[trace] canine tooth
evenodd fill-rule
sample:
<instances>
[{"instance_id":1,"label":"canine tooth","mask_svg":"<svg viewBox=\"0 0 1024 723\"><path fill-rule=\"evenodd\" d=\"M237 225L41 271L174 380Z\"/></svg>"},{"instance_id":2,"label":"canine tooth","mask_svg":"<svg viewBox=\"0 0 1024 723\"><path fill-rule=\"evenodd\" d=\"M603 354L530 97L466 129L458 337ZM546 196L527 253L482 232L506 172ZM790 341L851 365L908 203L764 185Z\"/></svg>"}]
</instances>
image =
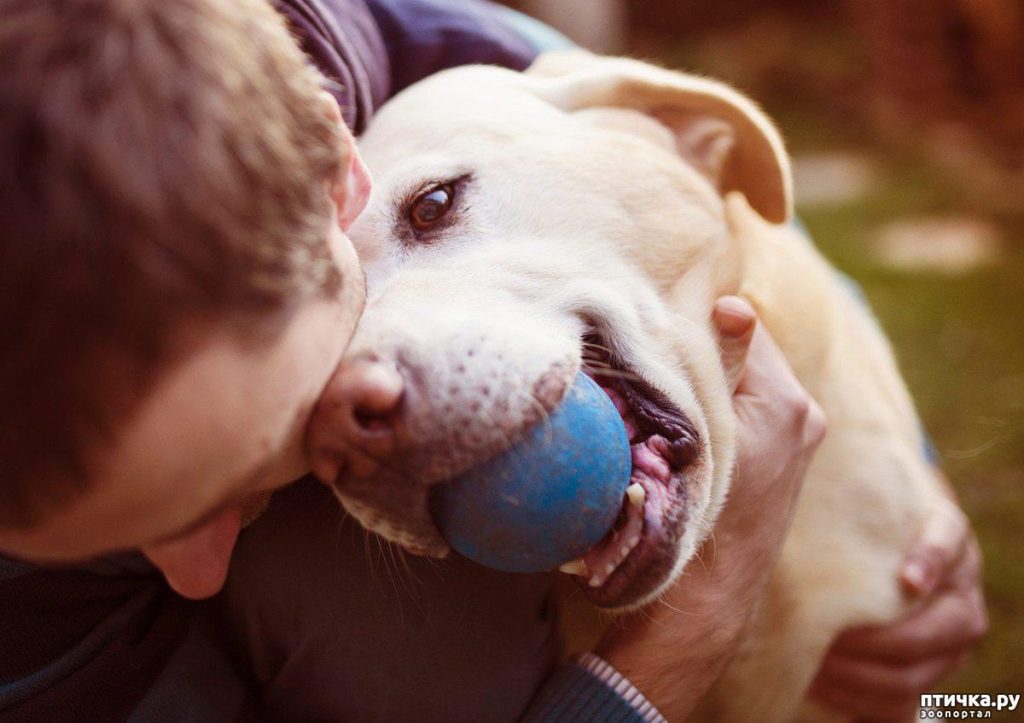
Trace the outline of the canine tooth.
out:
<instances>
[{"instance_id":1,"label":"canine tooth","mask_svg":"<svg viewBox=\"0 0 1024 723\"><path fill-rule=\"evenodd\" d=\"M595 588L599 587L602 583L602 582L598 575L596 574L590 578L589 583L589 587Z\"/></svg>"},{"instance_id":2,"label":"canine tooth","mask_svg":"<svg viewBox=\"0 0 1024 723\"><path fill-rule=\"evenodd\" d=\"M611 575L614 571L616 566L612 563L608 563L605 568L606 572L607 575Z\"/></svg>"},{"instance_id":3,"label":"canine tooth","mask_svg":"<svg viewBox=\"0 0 1024 723\"><path fill-rule=\"evenodd\" d=\"M586 564L582 559L578 559L566 563L558 567L560 571L567 574L581 576L586 576L588 569Z\"/></svg>"},{"instance_id":4,"label":"canine tooth","mask_svg":"<svg viewBox=\"0 0 1024 723\"><path fill-rule=\"evenodd\" d=\"M627 543L630 549L634 548L638 545L640 540L639 536L633 536Z\"/></svg>"},{"instance_id":5,"label":"canine tooth","mask_svg":"<svg viewBox=\"0 0 1024 723\"><path fill-rule=\"evenodd\" d=\"M627 487L626 493L631 504L636 507L641 507L644 505L646 498L646 492L642 485L638 483L634 483Z\"/></svg>"},{"instance_id":6,"label":"canine tooth","mask_svg":"<svg viewBox=\"0 0 1024 723\"><path fill-rule=\"evenodd\" d=\"M626 558L630 553L632 548L628 546L623 546L620 551L620 562Z\"/></svg>"}]
</instances>

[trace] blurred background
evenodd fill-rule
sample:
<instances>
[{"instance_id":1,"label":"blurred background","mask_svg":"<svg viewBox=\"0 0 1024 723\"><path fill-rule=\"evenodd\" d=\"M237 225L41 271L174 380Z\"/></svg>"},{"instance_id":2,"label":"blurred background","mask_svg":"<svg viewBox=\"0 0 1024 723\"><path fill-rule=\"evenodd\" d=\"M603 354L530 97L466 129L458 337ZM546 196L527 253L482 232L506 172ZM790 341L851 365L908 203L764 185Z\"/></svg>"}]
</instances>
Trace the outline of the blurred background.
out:
<instances>
[{"instance_id":1,"label":"blurred background","mask_svg":"<svg viewBox=\"0 0 1024 723\"><path fill-rule=\"evenodd\" d=\"M974 523L984 551L991 632L967 668L942 689L951 692L1024 692L1024 0L851 0L816 4L794 0L520 0L507 3L548 22L581 44L599 51L627 54L725 80L755 98L779 124L795 161L798 213L827 257L860 282L889 334L920 411L964 506Z\"/></svg>"}]
</instances>

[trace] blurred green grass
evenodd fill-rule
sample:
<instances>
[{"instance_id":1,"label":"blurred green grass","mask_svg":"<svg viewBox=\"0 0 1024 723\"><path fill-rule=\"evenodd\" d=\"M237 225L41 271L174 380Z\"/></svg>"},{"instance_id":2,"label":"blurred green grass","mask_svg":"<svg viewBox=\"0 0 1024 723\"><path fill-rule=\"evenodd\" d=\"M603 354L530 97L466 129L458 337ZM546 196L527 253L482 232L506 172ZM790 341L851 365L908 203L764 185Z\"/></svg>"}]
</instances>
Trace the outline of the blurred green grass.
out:
<instances>
[{"instance_id":1,"label":"blurred green grass","mask_svg":"<svg viewBox=\"0 0 1024 723\"><path fill-rule=\"evenodd\" d=\"M923 420L941 456L942 463L978 533L985 558L985 587L990 614L990 633L966 668L942 688L954 692L1024 692L1024 565L1022 559L1024 532L1024 214L985 215L1002 229L1006 251L993 266L960 274L894 271L877 263L872 256L869 238L885 223L916 216L969 213L955 184L925 159L879 147L865 150L880 165L879 181L865 197L842 205L799 209L800 216L818 245L831 261L861 284L877 316L888 333ZM820 150L835 143L834 129L818 133L815 125L781 122L795 154L805 149Z\"/></svg>"}]
</instances>

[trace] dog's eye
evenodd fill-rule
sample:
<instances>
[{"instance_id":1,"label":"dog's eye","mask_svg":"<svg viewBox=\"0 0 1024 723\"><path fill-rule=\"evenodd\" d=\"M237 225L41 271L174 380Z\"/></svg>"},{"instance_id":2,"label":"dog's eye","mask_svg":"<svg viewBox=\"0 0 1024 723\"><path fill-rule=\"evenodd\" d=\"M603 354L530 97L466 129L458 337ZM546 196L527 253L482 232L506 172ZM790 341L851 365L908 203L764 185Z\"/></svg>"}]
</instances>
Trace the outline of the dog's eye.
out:
<instances>
[{"instance_id":1,"label":"dog's eye","mask_svg":"<svg viewBox=\"0 0 1024 723\"><path fill-rule=\"evenodd\" d=\"M420 231L429 230L446 216L451 209L454 201L455 193L453 184L443 184L432 187L415 198L409 208L408 217L414 228Z\"/></svg>"}]
</instances>

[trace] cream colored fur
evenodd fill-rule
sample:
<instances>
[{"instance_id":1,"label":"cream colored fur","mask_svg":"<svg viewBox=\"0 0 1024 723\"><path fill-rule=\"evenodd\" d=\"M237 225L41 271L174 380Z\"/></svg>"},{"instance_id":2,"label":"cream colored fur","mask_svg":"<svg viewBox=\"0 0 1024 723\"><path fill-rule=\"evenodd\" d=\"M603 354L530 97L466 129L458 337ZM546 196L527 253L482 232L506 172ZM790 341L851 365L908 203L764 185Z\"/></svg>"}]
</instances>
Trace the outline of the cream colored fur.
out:
<instances>
[{"instance_id":1,"label":"cream colored fur","mask_svg":"<svg viewBox=\"0 0 1024 723\"><path fill-rule=\"evenodd\" d=\"M368 311L350 354L391 353L429 371L432 382L417 391L420 410L439 415L454 391L492 384L511 409L491 409L491 422L511 431L531 403L521 380L571 379L580 363L579 338L587 323L595 323L630 364L692 418L705 445L692 473L689 521L673 573L649 593L648 600L670 585L709 533L727 495L735 454L734 418L709 319L712 302L721 294L738 293L750 298L802 381L829 416L829 433L811 468L780 563L744 647L726 673L701 717L731 721L782 721L823 715L801 705L806 688L835 632L852 624L892 620L907 608L897 583L899 563L924 520L944 498L922 455L922 440L913 407L886 342L872 318L808 241L784 222L792 209L788 161L778 134L753 103L722 84L632 61L577 54L546 56L525 75L483 67L452 70L414 86L384 108L361 145L376 184L370 206L351 234L367 266L370 289ZM401 237L402 197L431 180L471 174L464 207L452 227L429 242ZM361 500L348 500L354 514L389 537L415 546L394 516L379 524Z\"/></svg>"}]
</instances>

